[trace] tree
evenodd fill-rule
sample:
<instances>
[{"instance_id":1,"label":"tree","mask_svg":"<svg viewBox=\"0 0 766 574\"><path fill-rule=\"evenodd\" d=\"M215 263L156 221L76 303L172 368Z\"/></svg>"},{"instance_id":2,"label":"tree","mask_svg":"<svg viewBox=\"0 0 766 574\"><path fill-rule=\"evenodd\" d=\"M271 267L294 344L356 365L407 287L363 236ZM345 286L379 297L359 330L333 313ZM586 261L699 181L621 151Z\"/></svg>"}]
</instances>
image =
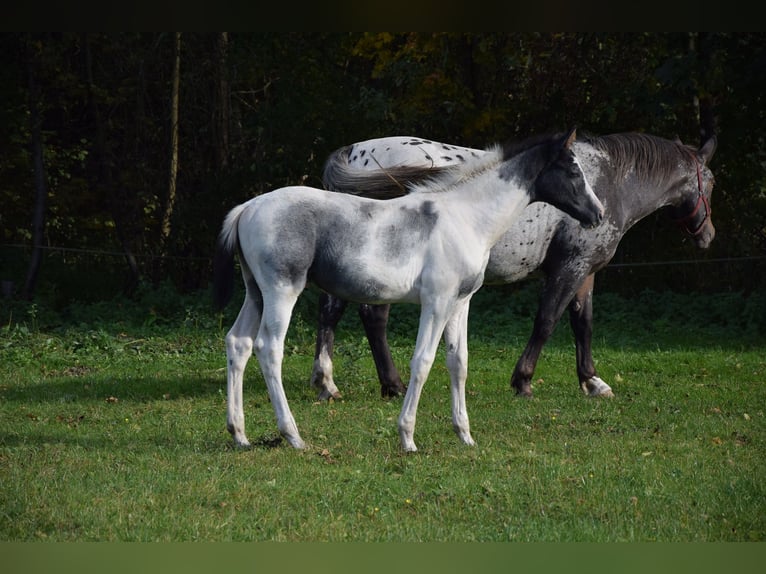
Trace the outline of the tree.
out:
<instances>
[{"instance_id":1,"label":"tree","mask_svg":"<svg viewBox=\"0 0 766 574\"><path fill-rule=\"evenodd\" d=\"M170 154L167 198L162 218L160 230L160 254L163 256L167 255L167 243L171 233L171 222L177 197L177 188L179 136L179 126L178 122L179 108L180 70L181 32L175 32L174 39L173 62L170 123Z\"/></svg>"},{"instance_id":2,"label":"tree","mask_svg":"<svg viewBox=\"0 0 766 574\"><path fill-rule=\"evenodd\" d=\"M35 195L35 204L32 225L32 253L23 289L23 296L28 299L32 299L37 283L42 257L42 250L44 239L47 199L48 193L43 155L43 140L41 131L40 92L38 83L39 65L39 49L31 37L27 36L26 41L28 73L28 77L31 147L31 151L33 162L33 175Z\"/></svg>"}]
</instances>

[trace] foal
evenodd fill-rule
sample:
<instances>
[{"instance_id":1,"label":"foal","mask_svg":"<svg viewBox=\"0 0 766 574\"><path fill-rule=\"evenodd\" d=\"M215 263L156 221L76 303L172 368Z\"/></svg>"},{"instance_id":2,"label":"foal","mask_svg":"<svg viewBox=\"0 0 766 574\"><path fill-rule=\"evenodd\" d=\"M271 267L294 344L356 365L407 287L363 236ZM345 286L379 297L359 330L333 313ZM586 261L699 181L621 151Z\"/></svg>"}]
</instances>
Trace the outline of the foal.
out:
<instances>
[{"instance_id":1,"label":"foal","mask_svg":"<svg viewBox=\"0 0 766 574\"><path fill-rule=\"evenodd\" d=\"M418 402L443 333L451 384L452 424L461 442L473 446L465 400L465 382L467 374L467 320L470 297L482 285L491 247L530 202L548 202L562 209L585 225L595 227L602 219L604 209L587 182L571 149L576 136L573 129L568 135L538 137L507 153L499 148L419 186L406 195L387 202L299 186L282 188L262 195L232 209L224 220L216 256L215 291L219 304L224 304L230 285L234 254L238 253L246 289L245 300L236 321L226 336L227 368L227 427L237 446L249 446L244 427L242 389L244 368L254 350L259 361L281 433L294 448L305 448L284 393L281 370L284 342L294 305L309 280L336 297L364 303L418 302L422 309L411 369L411 377L398 422L402 450L415 452L414 431Z\"/></svg>"}]
</instances>

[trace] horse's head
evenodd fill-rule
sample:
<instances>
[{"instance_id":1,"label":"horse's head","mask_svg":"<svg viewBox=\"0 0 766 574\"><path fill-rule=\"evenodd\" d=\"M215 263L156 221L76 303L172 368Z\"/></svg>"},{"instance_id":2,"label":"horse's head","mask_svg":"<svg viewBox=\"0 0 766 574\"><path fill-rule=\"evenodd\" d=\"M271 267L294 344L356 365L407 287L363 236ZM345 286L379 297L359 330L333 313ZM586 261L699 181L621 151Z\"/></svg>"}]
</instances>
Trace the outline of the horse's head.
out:
<instances>
[{"instance_id":1,"label":"horse's head","mask_svg":"<svg viewBox=\"0 0 766 574\"><path fill-rule=\"evenodd\" d=\"M593 191L578 161L571 148L576 138L576 131L574 128L560 140L555 141L550 144L548 161L536 180L533 191L533 201L542 201L551 204L576 219L585 227L594 227L600 223L604 216L604 207Z\"/></svg>"},{"instance_id":2,"label":"horse's head","mask_svg":"<svg viewBox=\"0 0 766 574\"><path fill-rule=\"evenodd\" d=\"M688 162L689 172L683 183L679 203L671 207L671 214L677 222L694 240L697 246L701 248L708 248L715 236L715 228L712 221L711 196L714 183L714 176L707 165L715 151L717 143L716 136L712 136L703 144L701 148L695 151L685 147L680 148L688 151L692 161Z\"/></svg>"}]
</instances>

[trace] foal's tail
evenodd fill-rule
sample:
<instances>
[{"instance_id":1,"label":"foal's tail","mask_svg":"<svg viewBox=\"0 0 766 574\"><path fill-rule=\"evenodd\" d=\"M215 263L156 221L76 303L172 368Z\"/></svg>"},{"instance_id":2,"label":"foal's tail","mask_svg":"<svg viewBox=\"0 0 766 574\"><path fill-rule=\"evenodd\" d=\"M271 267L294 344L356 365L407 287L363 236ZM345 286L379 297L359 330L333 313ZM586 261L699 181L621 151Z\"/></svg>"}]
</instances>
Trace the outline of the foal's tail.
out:
<instances>
[{"instance_id":1,"label":"foal's tail","mask_svg":"<svg viewBox=\"0 0 766 574\"><path fill-rule=\"evenodd\" d=\"M238 227L239 218L247 204L241 204L230 211L225 218L219 235L213 260L213 302L216 310L222 310L230 300L233 294L235 273L234 272L234 259L239 250Z\"/></svg>"},{"instance_id":2,"label":"foal's tail","mask_svg":"<svg viewBox=\"0 0 766 574\"><path fill-rule=\"evenodd\" d=\"M336 150L330 155L325 163L322 178L324 187L328 190L377 199L389 199L406 195L412 187L436 176L447 168L443 167L420 167L404 166L384 167L377 163L369 169L360 169L349 166L349 153L352 146L346 146Z\"/></svg>"}]
</instances>

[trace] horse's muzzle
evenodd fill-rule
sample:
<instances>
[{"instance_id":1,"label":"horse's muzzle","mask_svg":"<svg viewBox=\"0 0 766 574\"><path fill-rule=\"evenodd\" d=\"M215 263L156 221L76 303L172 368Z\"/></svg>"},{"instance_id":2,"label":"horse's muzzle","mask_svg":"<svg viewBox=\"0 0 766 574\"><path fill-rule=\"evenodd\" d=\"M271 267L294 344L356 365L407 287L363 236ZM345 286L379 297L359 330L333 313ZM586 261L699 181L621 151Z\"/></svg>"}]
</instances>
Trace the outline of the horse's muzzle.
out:
<instances>
[{"instance_id":1,"label":"horse's muzzle","mask_svg":"<svg viewBox=\"0 0 766 574\"><path fill-rule=\"evenodd\" d=\"M582 227L586 229L592 229L600 225L604 218L604 209L602 206L593 216L587 220L581 220L580 222Z\"/></svg>"},{"instance_id":2,"label":"horse's muzzle","mask_svg":"<svg viewBox=\"0 0 766 574\"><path fill-rule=\"evenodd\" d=\"M701 249L708 249L715 237L716 231L712 222L708 219L699 230L695 233L694 237L695 245Z\"/></svg>"}]
</instances>

